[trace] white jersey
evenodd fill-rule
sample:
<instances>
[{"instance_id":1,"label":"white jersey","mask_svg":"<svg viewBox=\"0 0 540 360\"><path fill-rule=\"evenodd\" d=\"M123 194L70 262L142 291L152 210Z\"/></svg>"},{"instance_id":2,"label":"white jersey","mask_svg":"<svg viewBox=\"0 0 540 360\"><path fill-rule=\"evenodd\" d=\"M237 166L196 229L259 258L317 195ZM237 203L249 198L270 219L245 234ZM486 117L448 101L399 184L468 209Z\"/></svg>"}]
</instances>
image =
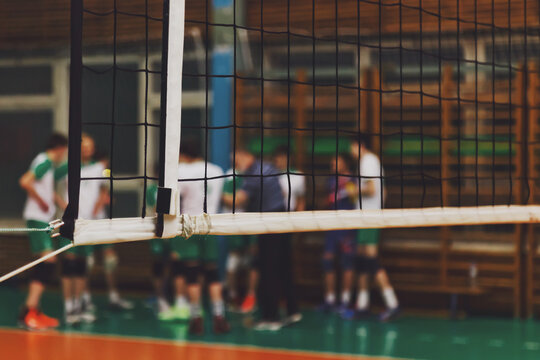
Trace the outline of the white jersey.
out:
<instances>
[{"instance_id":1,"label":"white jersey","mask_svg":"<svg viewBox=\"0 0 540 360\"><path fill-rule=\"evenodd\" d=\"M80 185L79 210L79 218L86 219L98 219L103 218L103 214L98 214L94 215L93 213L100 196L101 188L106 185L106 180L102 179L98 180L81 180ZM105 169L104 163L99 162L81 166L81 178L98 178L103 177L103 172Z\"/></svg>"},{"instance_id":2,"label":"white jersey","mask_svg":"<svg viewBox=\"0 0 540 360\"><path fill-rule=\"evenodd\" d=\"M360 165L361 187L367 186L368 181L372 181L374 185L375 191L372 196L362 196L362 209L381 209L381 197L384 189L381 185L381 164L379 158L374 154L369 152L363 154L360 160Z\"/></svg>"},{"instance_id":3,"label":"white jersey","mask_svg":"<svg viewBox=\"0 0 540 360\"><path fill-rule=\"evenodd\" d=\"M295 211L298 203L299 198L303 198L305 195L306 189L304 176L296 174L282 174L279 179L282 191L286 209L290 211ZM290 207L288 207L289 199L289 177L290 179L290 188L291 192L290 199Z\"/></svg>"},{"instance_id":4,"label":"white jersey","mask_svg":"<svg viewBox=\"0 0 540 360\"><path fill-rule=\"evenodd\" d=\"M34 174L35 178L33 186L38 195L41 197L48 207L48 211L43 211L36 200L28 195L24 209L23 216L25 220L35 220L49 223L53 218L56 211L54 199L55 191L55 169L52 162L45 153L40 153L34 159L31 164L29 170Z\"/></svg>"},{"instance_id":5,"label":"white jersey","mask_svg":"<svg viewBox=\"0 0 540 360\"><path fill-rule=\"evenodd\" d=\"M179 181L178 186L180 197L180 206L182 214L199 215L204 212L205 184L205 172L208 179L206 191L207 203L207 214L214 214L218 213L222 195L224 179L222 169L218 166L211 163L206 163L202 160L191 163L180 163L178 176L180 180L184 179L188 181Z\"/></svg>"}]
</instances>

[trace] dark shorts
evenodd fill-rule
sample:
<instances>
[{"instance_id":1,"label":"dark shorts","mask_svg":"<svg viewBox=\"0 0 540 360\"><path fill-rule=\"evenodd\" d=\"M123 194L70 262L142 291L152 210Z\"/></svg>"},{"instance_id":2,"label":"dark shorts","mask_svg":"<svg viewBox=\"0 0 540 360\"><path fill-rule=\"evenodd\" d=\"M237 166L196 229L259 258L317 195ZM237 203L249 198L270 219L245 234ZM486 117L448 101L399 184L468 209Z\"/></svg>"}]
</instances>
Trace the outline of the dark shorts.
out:
<instances>
[{"instance_id":1,"label":"dark shorts","mask_svg":"<svg viewBox=\"0 0 540 360\"><path fill-rule=\"evenodd\" d=\"M180 237L178 237L171 239L171 250L178 256L180 260L187 260L185 261L196 260L205 263L212 263L217 262L219 254L218 236L209 235L194 235L187 239Z\"/></svg>"},{"instance_id":2,"label":"dark shorts","mask_svg":"<svg viewBox=\"0 0 540 360\"><path fill-rule=\"evenodd\" d=\"M331 254L335 257L339 252L341 259L342 268L347 270L352 268L356 251L356 230L338 230L334 231L326 232L324 250L325 254Z\"/></svg>"}]
</instances>

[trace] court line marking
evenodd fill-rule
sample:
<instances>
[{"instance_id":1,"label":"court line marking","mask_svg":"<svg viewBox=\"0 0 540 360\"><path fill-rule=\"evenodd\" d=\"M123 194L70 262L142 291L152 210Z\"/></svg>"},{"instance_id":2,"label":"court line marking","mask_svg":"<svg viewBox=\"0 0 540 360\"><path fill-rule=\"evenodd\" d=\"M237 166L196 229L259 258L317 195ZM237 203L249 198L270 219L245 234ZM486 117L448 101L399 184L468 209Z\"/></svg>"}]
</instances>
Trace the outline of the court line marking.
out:
<instances>
[{"instance_id":1,"label":"court line marking","mask_svg":"<svg viewBox=\"0 0 540 360\"><path fill-rule=\"evenodd\" d=\"M0 332L25 333L31 333L32 335L45 336L72 337L111 341L118 341L175 346L192 346L201 348L212 349L234 350L243 352L258 353L264 352L279 355L296 355L308 357L314 357L322 359L346 359L355 358L369 360L421 360L419 359L412 359L383 356L376 356L348 353L336 353L324 351L319 352L315 351L292 349L278 348L271 348L253 345L242 345L223 343L216 343L200 341L158 339L149 337L127 336L112 334L96 334L73 332L65 332L57 330L38 332L30 332L26 330L3 326L0 326Z\"/></svg>"}]
</instances>

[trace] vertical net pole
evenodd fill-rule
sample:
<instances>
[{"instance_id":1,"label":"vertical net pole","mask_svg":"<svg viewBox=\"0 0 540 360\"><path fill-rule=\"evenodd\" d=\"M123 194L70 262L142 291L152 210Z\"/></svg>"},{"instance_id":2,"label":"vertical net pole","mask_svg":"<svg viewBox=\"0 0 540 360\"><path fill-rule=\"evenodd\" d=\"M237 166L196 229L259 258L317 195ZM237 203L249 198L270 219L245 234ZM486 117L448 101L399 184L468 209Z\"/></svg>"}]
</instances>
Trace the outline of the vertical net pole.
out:
<instances>
[{"instance_id":1,"label":"vertical net pole","mask_svg":"<svg viewBox=\"0 0 540 360\"><path fill-rule=\"evenodd\" d=\"M164 0L163 29L162 78L161 111L160 138L160 171L157 209L158 219L156 234L163 237L173 237L176 233L176 217L179 213L180 206L178 192L178 165L181 129L182 89L182 73L184 38L185 0Z\"/></svg>"},{"instance_id":2,"label":"vertical net pole","mask_svg":"<svg viewBox=\"0 0 540 360\"><path fill-rule=\"evenodd\" d=\"M78 217L80 184L81 150L82 104L82 37L83 15L83 0L71 0L71 24L70 85L69 122L68 167L68 193L69 203L64 213L63 217L64 225L61 229L61 235L66 238L73 239L75 221Z\"/></svg>"}]
</instances>

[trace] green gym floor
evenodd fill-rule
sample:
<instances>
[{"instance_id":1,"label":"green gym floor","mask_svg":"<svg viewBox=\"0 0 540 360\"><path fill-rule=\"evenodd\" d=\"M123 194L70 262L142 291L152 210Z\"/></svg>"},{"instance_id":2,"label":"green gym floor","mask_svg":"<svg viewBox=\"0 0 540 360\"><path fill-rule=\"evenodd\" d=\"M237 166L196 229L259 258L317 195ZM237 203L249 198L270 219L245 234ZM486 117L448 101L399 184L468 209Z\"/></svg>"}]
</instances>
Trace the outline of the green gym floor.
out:
<instances>
[{"instance_id":1,"label":"green gym floor","mask_svg":"<svg viewBox=\"0 0 540 360\"><path fill-rule=\"evenodd\" d=\"M86 324L75 327L62 327L54 336L70 341L82 338L92 339L97 343L116 339L120 345L125 342L173 346L178 348L191 345L198 348L200 356L226 359L251 358L256 359L279 358L349 358L372 359L379 358L460 360L473 359L540 359L540 321L521 321L503 318L471 318L459 320L408 315L404 314L393 323L383 324L374 321L344 321L334 314L326 315L307 309L303 312L304 320L300 323L277 332L258 332L250 328L253 319L237 314L228 314L234 330L226 336L215 336L209 331L202 337L187 336L187 323L165 323L157 320L152 310L146 306L144 298L133 298L137 304L133 311L117 312L107 309L106 300L102 295L94 298L98 309L98 320L92 324ZM0 286L0 332L1 359L42 359L31 352L38 353L44 349L25 339L20 345L8 335L27 336L25 332L17 329L17 313L25 294L22 290ZM45 313L60 317L62 313L61 295L56 292L45 293L42 303ZM219 350L220 356L200 355L201 348ZM231 349L241 349L232 356L224 356ZM17 356L9 351L20 355L21 351L29 352L28 356ZM43 345L48 340L42 337Z\"/></svg>"}]
</instances>

